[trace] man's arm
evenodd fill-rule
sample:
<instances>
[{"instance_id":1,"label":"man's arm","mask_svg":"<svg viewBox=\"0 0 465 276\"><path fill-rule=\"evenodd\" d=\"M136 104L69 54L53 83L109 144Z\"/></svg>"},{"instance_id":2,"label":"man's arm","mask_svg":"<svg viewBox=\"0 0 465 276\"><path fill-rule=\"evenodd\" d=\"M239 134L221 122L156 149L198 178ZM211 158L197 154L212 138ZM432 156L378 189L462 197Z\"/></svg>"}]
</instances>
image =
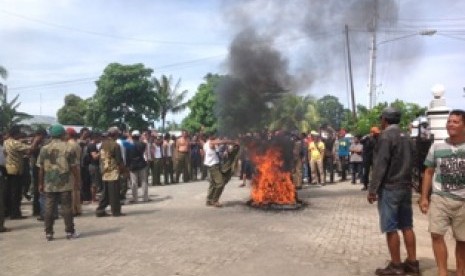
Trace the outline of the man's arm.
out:
<instances>
[{"instance_id":1,"label":"man's arm","mask_svg":"<svg viewBox=\"0 0 465 276\"><path fill-rule=\"evenodd\" d=\"M382 181L385 175L391 159L390 152L390 141L386 139L380 139L379 143L377 144L377 148L374 160L373 169L373 176L372 180L369 185L368 190L368 202L372 203L377 200L376 195L378 191Z\"/></svg>"},{"instance_id":2,"label":"man's arm","mask_svg":"<svg viewBox=\"0 0 465 276\"><path fill-rule=\"evenodd\" d=\"M38 179L38 188L40 193L44 192L44 171L43 167L41 167L39 168Z\"/></svg>"},{"instance_id":3,"label":"man's arm","mask_svg":"<svg viewBox=\"0 0 465 276\"><path fill-rule=\"evenodd\" d=\"M430 167L427 167L424 172L424 175L422 183L422 187L421 196L419 201L419 205L420 209L423 214L426 214L429 208L429 193L432 187L432 181L434 173L434 168Z\"/></svg>"}]
</instances>

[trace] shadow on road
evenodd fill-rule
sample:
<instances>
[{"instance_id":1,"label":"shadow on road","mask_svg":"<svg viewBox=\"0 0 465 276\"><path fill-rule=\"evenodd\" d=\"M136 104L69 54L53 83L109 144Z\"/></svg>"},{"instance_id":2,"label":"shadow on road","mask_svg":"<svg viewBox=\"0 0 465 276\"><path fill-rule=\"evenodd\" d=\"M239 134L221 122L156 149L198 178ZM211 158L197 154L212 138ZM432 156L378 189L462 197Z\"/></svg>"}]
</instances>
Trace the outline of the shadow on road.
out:
<instances>
[{"instance_id":1,"label":"shadow on road","mask_svg":"<svg viewBox=\"0 0 465 276\"><path fill-rule=\"evenodd\" d=\"M79 236L84 238L90 236L96 236L105 235L113 233L120 232L122 228L118 227L119 228L113 228L103 229L91 231L81 232Z\"/></svg>"}]
</instances>

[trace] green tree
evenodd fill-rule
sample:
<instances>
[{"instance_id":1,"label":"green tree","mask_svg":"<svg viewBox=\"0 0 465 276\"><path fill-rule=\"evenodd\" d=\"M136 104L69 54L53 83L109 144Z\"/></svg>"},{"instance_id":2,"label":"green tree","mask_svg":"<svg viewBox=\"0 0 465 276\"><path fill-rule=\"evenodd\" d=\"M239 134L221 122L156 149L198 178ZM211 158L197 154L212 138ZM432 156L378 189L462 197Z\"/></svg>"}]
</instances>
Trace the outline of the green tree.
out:
<instances>
[{"instance_id":1,"label":"green tree","mask_svg":"<svg viewBox=\"0 0 465 276\"><path fill-rule=\"evenodd\" d=\"M28 114L17 110L20 105L20 102L18 102L19 95L17 95L11 100L13 101L8 102L6 96L3 95L1 98L0 107L0 115L1 113L0 122L0 131L2 132L9 129L12 126L18 124L25 119L32 118L32 116Z\"/></svg>"},{"instance_id":2,"label":"green tree","mask_svg":"<svg viewBox=\"0 0 465 276\"><path fill-rule=\"evenodd\" d=\"M380 126L380 117L382 113L382 110L388 106L392 106L400 111L402 115L400 124L398 125L405 131L407 131L409 125L417 116L426 112L426 107L421 107L417 104L413 103L407 103L398 99L391 103L385 102L380 103L371 109L368 109L364 106L360 105L359 104L357 108L358 112L357 116L358 120L357 121L350 130L356 134L361 134L361 135L369 133L371 126Z\"/></svg>"},{"instance_id":3,"label":"green tree","mask_svg":"<svg viewBox=\"0 0 465 276\"><path fill-rule=\"evenodd\" d=\"M93 110L88 112L89 118L93 121L96 128L104 129L111 125L119 124L124 127L127 125L132 128L141 129L147 128L156 118L159 111L155 96L153 89L153 84L150 79L153 70L144 66L143 64L125 65L117 63L112 63L107 66L97 82L97 91L93 98L89 100L93 103L88 107Z\"/></svg>"},{"instance_id":4,"label":"green tree","mask_svg":"<svg viewBox=\"0 0 465 276\"><path fill-rule=\"evenodd\" d=\"M214 109L216 102L215 90L221 79L225 77L220 75L214 74L207 74L204 78L205 82L199 85L196 93L192 99L188 102L188 106L190 110L190 112L187 117L183 120L182 124L183 128L184 128L190 132L198 132L203 126L206 131L217 131L217 119L214 112Z\"/></svg>"},{"instance_id":5,"label":"green tree","mask_svg":"<svg viewBox=\"0 0 465 276\"><path fill-rule=\"evenodd\" d=\"M340 129L342 122L344 118L344 106L340 103L338 98L334 96L330 95L325 95L325 96L317 100L317 109L321 119L321 123L330 125L333 129Z\"/></svg>"},{"instance_id":6,"label":"green tree","mask_svg":"<svg viewBox=\"0 0 465 276\"><path fill-rule=\"evenodd\" d=\"M291 94L287 94L279 101L276 104L271 110L270 115L271 120L269 129L280 129L292 131L293 130L298 130L303 132L307 132L313 128L316 128L319 124L320 120L320 116L318 113L314 99L311 97L304 97Z\"/></svg>"},{"instance_id":7,"label":"green tree","mask_svg":"<svg viewBox=\"0 0 465 276\"><path fill-rule=\"evenodd\" d=\"M153 84L155 95L155 102L159 108L159 112L162 122L162 133L165 129L165 125L166 117L169 112L176 113L181 111L186 108L188 103L184 101L184 97L185 98L188 92L187 90L179 91L181 82L180 78L174 85L172 76L168 76L162 75L160 79L153 78Z\"/></svg>"},{"instance_id":8,"label":"green tree","mask_svg":"<svg viewBox=\"0 0 465 276\"><path fill-rule=\"evenodd\" d=\"M57 111L57 119L60 124L71 125L85 125L86 123L85 116L86 118L87 107L86 103L83 99L78 96L73 94L70 94L65 96L64 102L64 106Z\"/></svg>"}]
</instances>

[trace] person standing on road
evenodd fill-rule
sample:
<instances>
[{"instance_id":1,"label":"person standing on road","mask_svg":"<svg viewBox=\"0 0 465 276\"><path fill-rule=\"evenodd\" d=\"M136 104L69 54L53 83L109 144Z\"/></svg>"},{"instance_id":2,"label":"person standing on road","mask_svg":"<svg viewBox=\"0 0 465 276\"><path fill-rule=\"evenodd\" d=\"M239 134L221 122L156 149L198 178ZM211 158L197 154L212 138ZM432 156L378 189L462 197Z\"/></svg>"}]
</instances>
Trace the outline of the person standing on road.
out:
<instances>
[{"instance_id":1,"label":"person standing on road","mask_svg":"<svg viewBox=\"0 0 465 276\"><path fill-rule=\"evenodd\" d=\"M352 184L356 184L356 180L357 178L361 179L363 167L362 168L363 158L362 154L364 149L363 146L360 142L361 137L357 135L357 136L354 137L353 142L350 147L350 161L352 178L351 182Z\"/></svg>"},{"instance_id":2,"label":"person standing on road","mask_svg":"<svg viewBox=\"0 0 465 276\"><path fill-rule=\"evenodd\" d=\"M219 155L217 151L217 147L221 145L228 144L233 144L238 145L234 142L229 140L218 140L215 134L210 134L208 139L206 143L204 144L203 149L205 153L205 157L204 164L208 169L210 177L209 181L210 183L208 190L207 198L206 203L207 206L222 207L222 203L219 203L219 199L228 180L229 180L227 176L231 172L226 172L222 170L220 163ZM233 153L230 153L227 160L223 165L232 169L231 165L238 151L237 150Z\"/></svg>"},{"instance_id":3,"label":"person standing on road","mask_svg":"<svg viewBox=\"0 0 465 276\"><path fill-rule=\"evenodd\" d=\"M116 142L116 140L119 136L120 132L117 127L110 127L108 131L108 137L106 137L102 143L100 151L100 163L103 185L102 195L99 200L99 204L96 210L96 217L103 217L109 215L104 211L108 205L110 205L112 214L113 217L125 216L121 213L120 190L120 174L125 170L120 147Z\"/></svg>"},{"instance_id":4,"label":"person standing on road","mask_svg":"<svg viewBox=\"0 0 465 276\"><path fill-rule=\"evenodd\" d=\"M148 189L148 181L147 172L148 174L147 162L144 157L144 155L146 148L146 144L140 140L140 132L137 130L133 130L132 133L133 146L127 149L126 156L126 166L128 167L131 181L132 193L132 198L131 203L138 203L138 187L140 186L142 190L143 194L143 202L149 202Z\"/></svg>"},{"instance_id":5,"label":"person standing on road","mask_svg":"<svg viewBox=\"0 0 465 276\"><path fill-rule=\"evenodd\" d=\"M431 147L424 163L426 167L422 185L422 193L419 203L421 211L425 214L429 211L429 230L431 233L432 245L438 269L438 276L447 276L447 264L448 254L444 236L450 226L456 242L456 249L455 253L457 270L456 276L465 276L465 110L452 110L449 115L446 126L449 137L443 143L435 143ZM428 198L432 187L432 192L431 199Z\"/></svg>"},{"instance_id":6,"label":"person standing on road","mask_svg":"<svg viewBox=\"0 0 465 276\"><path fill-rule=\"evenodd\" d=\"M412 193L412 161L413 149L408 135L402 132L399 126L401 115L399 111L389 106L382 111L381 120L381 126L383 130L375 147L373 173L373 179L369 186L368 191L367 199L370 204L378 200L378 210L380 218L380 227L382 232L386 234L388 248L391 258L390 262L387 267L376 269L376 275L405 275L405 273L419 273L419 263L416 258L416 240L413 228ZM400 253L400 238L397 230L402 230L402 232L407 253L407 259L402 263Z\"/></svg>"},{"instance_id":7,"label":"person standing on road","mask_svg":"<svg viewBox=\"0 0 465 276\"><path fill-rule=\"evenodd\" d=\"M78 136L77 132L72 128L67 128L66 131L67 136L66 138L71 148L75 153L76 157L80 160L81 160L81 148L77 142ZM74 216L80 216L82 212L81 203L80 189L80 185L78 186L73 186L72 195L72 212ZM80 167L78 167L78 175L80 176ZM81 181L79 177L79 183L81 183Z\"/></svg>"},{"instance_id":8,"label":"person standing on road","mask_svg":"<svg viewBox=\"0 0 465 276\"><path fill-rule=\"evenodd\" d=\"M339 161L339 172L341 177L340 181L346 181L347 179L347 175L349 160L350 153L349 149L351 143L349 138L344 136L346 136L346 132L343 128L338 132L339 136L337 142L337 149Z\"/></svg>"},{"instance_id":9,"label":"person standing on road","mask_svg":"<svg viewBox=\"0 0 465 276\"><path fill-rule=\"evenodd\" d=\"M323 170L323 158L325 150L325 146L320 137L319 133L315 131L311 131L312 140L308 146L308 152L310 160L311 182L313 184L321 184L325 185L325 182Z\"/></svg>"},{"instance_id":10,"label":"person standing on road","mask_svg":"<svg viewBox=\"0 0 465 276\"><path fill-rule=\"evenodd\" d=\"M189 173L190 161L190 140L187 131L183 129L181 137L176 140L176 155L175 178L175 183L179 183L180 174L182 173L183 177L183 182L190 182L189 176L190 177Z\"/></svg>"},{"instance_id":11,"label":"person standing on road","mask_svg":"<svg viewBox=\"0 0 465 276\"><path fill-rule=\"evenodd\" d=\"M66 239L73 239L78 237L74 225L72 210L72 195L73 187L79 189L80 184L79 182L80 178L78 168L80 164L76 152L69 143L64 141L65 131L63 125L52 125L50 129L51 142L43 147L40 152L38 157L37 164L39 168L39 191L45 193L46 203L44 216L46 239L49 241L53 240L54 233L53 228L55 217L54 212L57 202L60 202L65 225Z\"/></svg>"},{"instance_id":12,"label":"person standing on road","mask_svg":"<svg viewBox=\"0 0 465 276\"><path fill-rule=\"evenodd\" d=\"M368 185L370 178L370 174L371 168L373 164L373 154L376 143L380 133L379 127L373 126L370 130L370 134L362 139L361 144L362 142L363 148L363 177L362 181L364 186L361 191L365 191L368 189Z\"/></svg>"}]
</instances>

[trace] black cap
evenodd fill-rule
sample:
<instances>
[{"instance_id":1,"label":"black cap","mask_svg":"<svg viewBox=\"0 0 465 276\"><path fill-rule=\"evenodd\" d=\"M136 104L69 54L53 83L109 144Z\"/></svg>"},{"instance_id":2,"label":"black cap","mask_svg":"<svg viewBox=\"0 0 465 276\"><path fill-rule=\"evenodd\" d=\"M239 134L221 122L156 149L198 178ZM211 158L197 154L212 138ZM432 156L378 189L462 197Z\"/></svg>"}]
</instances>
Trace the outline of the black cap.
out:
<instances>
[{"instance_id":1,"label":"black cap","mask_svg":"<svg viewBox=\"0 0 465 276\"><path fill-rule=\"evenodd\" d=\"M392 107L388 107L384 109L383 110L381 116L383 118L393 120L400 120L401 116L401 112L396 109Z\"/></svg>"}]
</instances>

